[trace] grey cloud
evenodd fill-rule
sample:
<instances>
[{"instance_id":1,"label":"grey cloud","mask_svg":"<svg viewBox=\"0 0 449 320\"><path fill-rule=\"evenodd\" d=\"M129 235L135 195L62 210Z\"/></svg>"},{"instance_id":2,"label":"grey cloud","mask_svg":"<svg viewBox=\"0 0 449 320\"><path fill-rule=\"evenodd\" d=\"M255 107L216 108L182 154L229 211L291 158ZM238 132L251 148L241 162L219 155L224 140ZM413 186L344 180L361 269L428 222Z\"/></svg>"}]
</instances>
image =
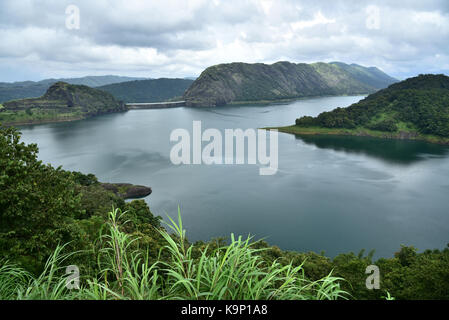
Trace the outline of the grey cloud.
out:
<instances>
[{"instance_id":1,"label":"grey cloud","mask_svg":"<svg viewBox=\"0 0 449 320\"><path fill-rule=\"evenodd\" d=\"M268 1L244 0L198 0L186 1L90 0L68 1L25 0L21 1L6 0L0 2L0 58L8 59L9 69L16 64L18 69L31 65L42 74L64 73L60 76L69 76L77 68L83 68L84 74L112 71L116 71L126 75L167 76L171 77L197 75L208 65L231 61L270 62L285 59L297 62L328 61L337 60L377 66L397 77L404 77L426 72L449 72L449 1L441 0L418 1L408 0L399 2L383 0L365 2L356 0L303 1L285 0ZM73 2L81 9L81 30L67 30L65 26L65 7ZM377 6L380 11L380 29L367 28L367 13L365 8L369 5ZM0 80L7 80L15 75L6 72Z\"/></svg>"}]
</instances>

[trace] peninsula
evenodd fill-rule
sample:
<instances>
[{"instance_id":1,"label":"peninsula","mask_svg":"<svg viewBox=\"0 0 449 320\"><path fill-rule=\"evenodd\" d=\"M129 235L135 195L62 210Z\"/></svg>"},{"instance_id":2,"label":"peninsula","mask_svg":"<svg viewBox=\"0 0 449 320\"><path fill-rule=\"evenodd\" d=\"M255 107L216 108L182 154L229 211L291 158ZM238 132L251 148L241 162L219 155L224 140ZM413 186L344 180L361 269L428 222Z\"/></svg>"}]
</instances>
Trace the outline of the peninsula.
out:
<instances>
[{"instance_id":1,"label":"peninsula","mask_svg":"<svg viewBox=\"0 0 449 320\"><path fill-rule=\"evenodd\" d=\"M442 74L436 75L428 74L415 77L393 84L387 88L370 95L364 99L346 108L338 108L329 112L324 112L315 117L306 116L296 119L296 125L275 128L280 131L300 135L309 135L313 134L369 136L382 138L418 140L441 144L449 144L449 77Z\"/></svg>"}]
</instances>

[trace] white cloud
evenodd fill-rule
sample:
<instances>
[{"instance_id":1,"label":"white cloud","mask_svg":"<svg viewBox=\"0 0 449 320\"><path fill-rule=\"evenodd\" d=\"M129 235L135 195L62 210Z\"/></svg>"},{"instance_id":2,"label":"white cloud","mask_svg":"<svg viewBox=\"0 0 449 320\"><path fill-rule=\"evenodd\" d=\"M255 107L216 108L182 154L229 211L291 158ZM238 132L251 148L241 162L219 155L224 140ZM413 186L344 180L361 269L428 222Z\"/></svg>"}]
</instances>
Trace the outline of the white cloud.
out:
<instances>
[{"instance_id":1,"label":"white cloud","mask_svg":"<svg viewBox=\"0 0 449 320\"><path fill-rule=\"evenodd\" d=\"M306 28L313 27L313 26L327 24L334 23L337 21L334 19L328 19L324 17L320 10L318 12L314 14L314 18L311 20L304 20L290 23L291 28L295 31L301 30Z\"/></svg>"},{"instance_id":2,"label":"white cloud","mask_svg":"<svg viewBox=\"0 0 449 320\"><path fill-rule=\"evenodd\" d=\"M75 75L113 73L154 77L179 77L197 75L205 68L214 64L236 61L255 62L274 62L280 60L289 60L294 62L337 61L377 66L396 77L404 77L427 72L448 72L449 58L449 5L447 1L431 0L426 2L414 0L402 1L401 5L384 0L371 1L373 7L379 8L378 28L367 28L366 4L355 0L338 0L317 2L286 0L249 0L223 1L193 0L189 1L173 0L156 1L128 0L80 0L75 2L80 9L81 17L80 30L66 30L65 25L65 8L74 1L26 0L21 1L5 0L0 3L0 81L17 80L25 74L33 74L37 77L65 77Z\"/></svg>"}]
</instances>

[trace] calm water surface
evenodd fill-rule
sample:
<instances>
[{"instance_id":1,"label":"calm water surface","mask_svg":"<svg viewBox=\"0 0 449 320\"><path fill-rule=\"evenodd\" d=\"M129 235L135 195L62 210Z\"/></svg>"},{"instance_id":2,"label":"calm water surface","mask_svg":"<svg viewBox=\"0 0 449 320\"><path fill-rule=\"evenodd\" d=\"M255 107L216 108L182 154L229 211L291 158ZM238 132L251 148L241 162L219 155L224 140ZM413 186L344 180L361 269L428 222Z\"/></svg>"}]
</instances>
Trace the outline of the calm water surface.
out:
<instances>
[{"instance_id":1,"label":"calm water surface","mask_svg":"<svg viewBox=\"0 0 449 320\"><path fill-rule=\"evenodd\" d=\"M286 134L279 134L279 169L277 175L260 177L258 165L172 165L169 158L170 150L173 145L169 140L170 132L177 127L192 130L192 120L201 120L203 129L209 128L226 129L239 128L243 129L292 124L295 118L305 115L316 115L323 111L350 105L363 97L327 97L302 100L286 105L227 107L198 109L190 108L139 110L103 116L81 121L22 127L24 141L38 143L40 150L40 159L55 166L62 165L65 169L93 173L103 182L127 182L152 186L153 192L146 200L154 214L175 216L180 205L189 240L208 240L213 237L228 236L232 233L266 238L269 243L290 250L325 252L329 257L343 252L376 249L376 256L390 257L402 244L413 245L420 249L443 248L449 240L449 148L417 142L391 141L357 137L313 137L301 138Z\"/></svg>"}]
</instances>

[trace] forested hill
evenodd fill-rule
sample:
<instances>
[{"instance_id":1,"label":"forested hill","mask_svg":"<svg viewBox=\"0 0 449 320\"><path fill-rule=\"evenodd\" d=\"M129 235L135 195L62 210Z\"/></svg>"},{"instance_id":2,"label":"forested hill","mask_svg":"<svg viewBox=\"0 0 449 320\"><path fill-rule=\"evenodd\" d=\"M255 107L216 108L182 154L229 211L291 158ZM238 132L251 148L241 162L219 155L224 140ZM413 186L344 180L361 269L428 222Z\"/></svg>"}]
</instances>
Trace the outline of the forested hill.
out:
<instances>
[{"instance_id":1,"label":"forested hill","mask_svg":"<svg viewBox=\"0 0 449 320\"><path fill-rule=\"evenodd\" d=\"M130 81L119 83L98 87L98 89L111 93L116 99L129 103L133 102L137 103L152 102L158 102L172 100L176 99L181 100L184 93L193 82L193 80L185 79L174 79L163 78L159 79L141 80L134 81Z\"/></svg>"},{"instance_id":2,"label":"forested hill","mask_svg":"<svg viewBox=\"0 0 449 320\"><path fill-rule=\"evenodd\" d=\"M241 63L221 64L207 68L185 93L184 98L189 106L212 106L225 105L231 103L242 103L291 99L310 96L337 95L365 94L372 93L395 82L395 80L376 68L366 68L355 64L349 65L337 62L329 63L298 64L287 62L278 62L271 65L258 63L254 64Z\"/></svg>"},{"instance_id":3,"label":"forested hill","mask_svg":"<svg viewBox=\"0 0 449 320\"><path fill-rule=\"evenodd\" d=\"M138 80L142 80L146 78L127 77L110 75L106 75L104 76L89 76L78 78L54 79L47 79L35 82L36 81L28 81L8 83L6 82L0 82L0 103L16 99L40 97L44 94L51 85L58 82L64 82L77 85L84 85L92 87L96 87L101 86L128 81Z\"/></svg>"},{"instance_id":4,"label":"forested hill","mask_svg":"<svg viewBox=\"0 0 449 320\"><path fill-rule=\"evenodd\" d=\"M126 111L127 109L123 103L117 100L109 93L82 85L72 85L62 82L57 82L50 87L42 97L9 101L0 106L0 120L3 124L34 123L81 119L97 115L114 112Z\"/></svg>"},{"instance_id":5,"label":"forested hill","mask_svg":"<svg viewBox=\"0 0 449 320\"><path fill-rule=\"evenodd\" d=\"M381 90L346 108L338 108L330 112L324 112L316 117L303 117L296 120L296 128L289 128L289 132L304 133L309 129L308 133L320 133L320 129L328 129L327 133L333 134L338 133L364 135L382 135L386 137L420 139L437 142L449 143L449 77L441 74L437 75L427 74L429 75L420 75L392 85L385 89Z\"/></svg>"}]
</instances>

